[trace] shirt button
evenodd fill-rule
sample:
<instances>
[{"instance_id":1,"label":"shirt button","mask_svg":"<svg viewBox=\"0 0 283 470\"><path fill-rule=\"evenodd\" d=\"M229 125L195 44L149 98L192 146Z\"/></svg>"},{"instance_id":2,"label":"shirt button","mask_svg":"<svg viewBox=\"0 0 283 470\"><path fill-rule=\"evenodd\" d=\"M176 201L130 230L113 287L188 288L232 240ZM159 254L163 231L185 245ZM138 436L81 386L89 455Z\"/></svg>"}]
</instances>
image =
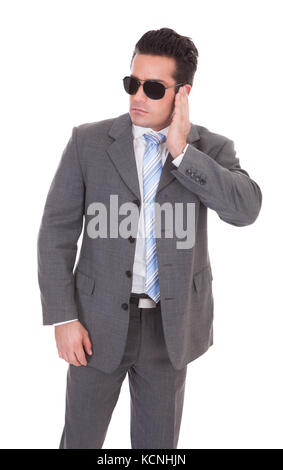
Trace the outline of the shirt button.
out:
<instances>
[{"instance_id":1,"label":"shirt button","mask_svg":"<svg viewBox=\"0 0 283 470\"><path fill-rule=\"evenodd\" d=\"M124 310L128 310L128 304L127 303L123 303L121 306Z\"/></svg>"},{"instance_id":2,"label":"shirt button","mask_svg":"<svg viewBox=\"0 0 283 470\"><path fill-rule=\"evenodd\" d=\"M135 242L135 238L131 236L129 237L128 238L129 242L134 243Z\"/></svg>"},{"instance_id":3,"label":"shirt button","mask_svg":"<svg viewBox=\"0 0 283 470\"><path fill-rule=\"evenodd\" d=\"M132 272L128 270L127 269L126 274L128 277L132 277Z\"/></svg>"}]
</instances>

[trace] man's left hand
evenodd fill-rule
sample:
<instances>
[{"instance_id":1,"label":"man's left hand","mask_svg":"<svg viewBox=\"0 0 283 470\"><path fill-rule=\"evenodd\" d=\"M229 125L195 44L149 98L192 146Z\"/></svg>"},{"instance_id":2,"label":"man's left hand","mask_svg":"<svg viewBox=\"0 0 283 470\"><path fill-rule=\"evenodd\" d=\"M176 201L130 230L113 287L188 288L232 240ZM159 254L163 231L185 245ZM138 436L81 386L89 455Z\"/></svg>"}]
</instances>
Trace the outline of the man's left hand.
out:
<instances>
[{"instance_id":1,"label":"man's left hand","mask_svg":"<svg viewBox=\"0 0 283 470\"><path fill-rule=\"evenodd\" d=\"M175 96L175 107L173 116L168 132L166 141L166 145L173 158L175 158L183 152L185 147L187 144L187 137L190 131L191 126L189 118L189 109L188 96L186 86L184 86L179 88L178 92Z\"/></svg>"}]
</instances>

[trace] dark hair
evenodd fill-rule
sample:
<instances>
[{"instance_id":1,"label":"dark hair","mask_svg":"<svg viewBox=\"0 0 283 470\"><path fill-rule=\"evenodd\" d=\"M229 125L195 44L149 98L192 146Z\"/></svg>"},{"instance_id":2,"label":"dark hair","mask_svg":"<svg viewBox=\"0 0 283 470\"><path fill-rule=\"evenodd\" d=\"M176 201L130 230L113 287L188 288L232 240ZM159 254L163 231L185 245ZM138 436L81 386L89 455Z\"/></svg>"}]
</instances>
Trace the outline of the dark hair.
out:
<instances>
[{"instance_id":1,"label":"dark hair","mask_svg":"<svg viewBox=\"0 0 283 470\"><path fill-rule=\"evenodd\" d=\"M136 54L146 54L174 58L176 62L176 67L172 78L178 83L189 83L192 87L194 77L197 67L198 55L198 51L191 39L191 38L180 35L172 29L166 28L162 28L158 30L150 30L143 35L136 44L131 61L131 65ZM175 88L177 93L179 86Z\"/></svg>"}]
</instances>

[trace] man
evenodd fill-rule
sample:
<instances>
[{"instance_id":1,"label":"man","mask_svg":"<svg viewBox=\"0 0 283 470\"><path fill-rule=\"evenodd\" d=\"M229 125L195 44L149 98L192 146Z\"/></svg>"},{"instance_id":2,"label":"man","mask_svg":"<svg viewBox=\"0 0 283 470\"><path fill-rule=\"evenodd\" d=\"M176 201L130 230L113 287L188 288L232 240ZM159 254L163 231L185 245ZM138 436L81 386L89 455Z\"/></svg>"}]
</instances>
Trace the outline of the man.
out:
<instances>
[{"instance_id":1,"label":"man","mask_svg":"<svg viewBox=\"0 0 283 470\"><path fill-rule=\"evenodd\" d=\"M206 352L213 343L213 310L212 273L207 244L207 208L214 210L223 221L238 227L252 224L259 214L262 198L260 187L240 165L232 140L190 122L188 96L191 90L196 69L198 52L192 41L167 28L145 33L136 45L131 64L131 75L123 80L125 90L130 94L129 112L118 117L75 126L49 190L38 237L38 271L44 325L54 324L58 353L68 364L65 423L59 448L102 448L110 420L124 379L128 373L131 398L131 448L177 448L182 414L187 364ZM133 210L133 234L126 231L125 216L129 207ZM85 221L80 257L73 273L77 250L77 242ZM189 240L180 235L184 217L188 227ZM165 206L166 224L159 215L158 206Z\"/></svg>"}]
</instances>

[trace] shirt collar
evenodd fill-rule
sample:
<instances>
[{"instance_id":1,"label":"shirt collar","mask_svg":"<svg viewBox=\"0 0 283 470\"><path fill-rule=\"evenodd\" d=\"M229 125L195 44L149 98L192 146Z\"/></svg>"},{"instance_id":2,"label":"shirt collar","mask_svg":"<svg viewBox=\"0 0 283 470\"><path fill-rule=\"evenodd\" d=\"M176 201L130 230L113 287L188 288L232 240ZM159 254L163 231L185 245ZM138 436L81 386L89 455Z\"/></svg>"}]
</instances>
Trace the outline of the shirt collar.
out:
<instances>
[{"instance_id":1,"label":"shirt collar","mask_svg":"<svg viewBox=\"0 0 283 470\"><path fill-rule=\"evenodd\" d=\"M157 132L150 128L146 127L139 126L134 124L132 124L132 130L133 138L135 139L143 137L144 132L145 133L148 133L157 134ZM168 132L169 130L169 126L168 126L158 131L167 137Z\"/></svg>"}]
</instances>

